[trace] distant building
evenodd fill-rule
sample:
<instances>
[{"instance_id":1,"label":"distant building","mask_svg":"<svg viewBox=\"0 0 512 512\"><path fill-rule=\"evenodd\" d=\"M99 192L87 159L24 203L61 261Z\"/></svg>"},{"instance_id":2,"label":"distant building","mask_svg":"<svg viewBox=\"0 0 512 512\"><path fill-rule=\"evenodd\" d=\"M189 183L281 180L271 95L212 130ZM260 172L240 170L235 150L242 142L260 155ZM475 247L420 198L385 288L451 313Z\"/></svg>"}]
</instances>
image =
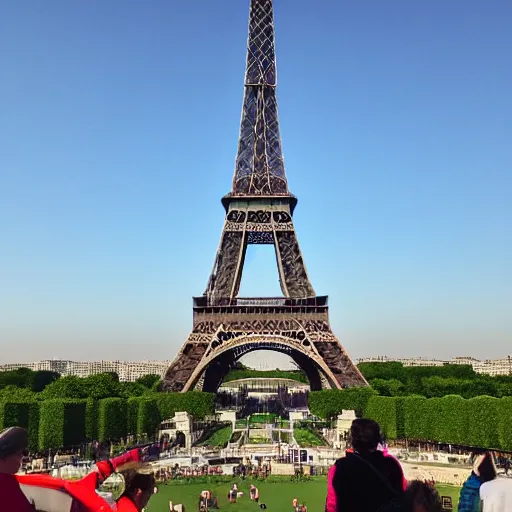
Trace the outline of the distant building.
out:
<instances>
[{"instance_id":1,"label":"distant building","mask_svg":"<svg viewBox=\"0 0 512 512\"><path fill-rule=\"evenodd\" d=\"M43 370L56 372L63 376L73 375L79 377L85 377L96 374L110 372L114 372L118 374L120 381L134 381L143 375L154 374L164 377L163 376L172 361L142 361L134 362L112 361L79 362L67 360L45 360L39 362L10 364L0 365L0 371L10 371L22 368L28 368L35 371L39 371Z\"/></svg>"},{"instance_id":2,"label":"distant building","mask_svg":"<svg viewBox=\"0 0 512 512\"><path fill-rule=\"evenodd\" d=\"M505 375L512 375L512 356L500 359L481 361L471 357L456 357L449 360L442 360L419 358L390 358L386 356L378 356L376 357L362 358L357 361L358 363L367 362L400 362L405 366L441 366L448 364L470 365L476 373L487 374L492 376Z\"/></svg>"}]
</instances>

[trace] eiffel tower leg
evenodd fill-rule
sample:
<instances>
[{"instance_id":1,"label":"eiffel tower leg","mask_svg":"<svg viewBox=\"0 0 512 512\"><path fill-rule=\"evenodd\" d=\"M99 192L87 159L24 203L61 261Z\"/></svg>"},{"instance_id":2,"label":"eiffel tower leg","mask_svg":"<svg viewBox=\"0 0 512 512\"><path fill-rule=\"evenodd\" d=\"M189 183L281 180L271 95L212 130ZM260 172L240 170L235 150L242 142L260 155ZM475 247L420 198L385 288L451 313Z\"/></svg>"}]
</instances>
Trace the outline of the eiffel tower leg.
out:
<instances>
[{"instance_id":1,"label":"eiffel tower leg","mask_svg":"<svg viewBox=\"0 0 512 512\"><path fill-rule=\"evenodd\" d=\"M328 341L316 342L315 346L319 354L322 358L326 365L334 375L338 384L340 389L344 388L368 385L361 373L345 351L338 340L334 341Z\"/></svg>"},{"instance_id":2,"label":"eiffel tower leg","mask_svg":"<svg viewBox=\"0 0 512 512\"><path fill-rule=\"evenodd\" d=\"M210 343L208 337L200 335L203 339L198 341L198 335L192 332L180 351L167 370L163 380L162 391L175 392L179 392L183 390L189 381L195 369L202 361Z\"/></svg>"}]
</instances>

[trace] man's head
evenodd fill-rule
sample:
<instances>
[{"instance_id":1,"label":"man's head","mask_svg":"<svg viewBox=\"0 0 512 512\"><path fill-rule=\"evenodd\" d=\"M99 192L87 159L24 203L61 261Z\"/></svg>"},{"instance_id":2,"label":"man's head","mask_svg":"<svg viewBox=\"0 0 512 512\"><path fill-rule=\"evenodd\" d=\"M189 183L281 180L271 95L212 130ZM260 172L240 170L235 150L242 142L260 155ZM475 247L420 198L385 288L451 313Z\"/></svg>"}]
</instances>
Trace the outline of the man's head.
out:
<instances>
[{"instance_id":1,"label":"man's head","mask_svg":"<svg viewBox=\"0 0 512 512\"><path fill-rule=\"evenodd\" d=\"M131 470L122 473L125 480L125 489L123 496L128 497L136 507L138 511L142 511L142 509L146 507L150 499L154 493L156 481L152 474L144 474Z\"/></svg>"},{"instance_id":2,"label":"man's head","mask_svg":"<svg viewBox=\"0 0 512 512\"><path fill-rule=\"evenodd\" d=\"M20 468L23 455L26 451L28 444L28 434L25 429L18 427L11 427L0 431L0 473L14 474L18 472Z\"/></svg>"},{"instance_id":3,"label":"man's head","mask_svg":"<svg viewBox=\"0 0 512 512\"><path fill-rule=\"evenodd\" d=\"M378 445L381 441L380 427L375 421L366 419L357 419L352 422L351 429L351 439L353 448L359 452L364 452L375 451Z\"/></svg>"}]
</instances>

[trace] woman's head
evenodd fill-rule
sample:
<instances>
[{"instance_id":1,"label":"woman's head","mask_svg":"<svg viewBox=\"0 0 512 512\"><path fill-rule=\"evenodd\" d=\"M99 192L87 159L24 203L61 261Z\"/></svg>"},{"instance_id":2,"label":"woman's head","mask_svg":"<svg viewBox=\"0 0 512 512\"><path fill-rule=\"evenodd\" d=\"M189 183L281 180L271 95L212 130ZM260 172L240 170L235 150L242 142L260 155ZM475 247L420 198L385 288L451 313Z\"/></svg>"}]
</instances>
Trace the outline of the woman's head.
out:
<instances>
[{"instance_id":1,"label":"woman's head","mask_svg":"<svg viewBox=\"0 0 512 512\"><path fill-rule=\"evenodd\" d=\"M366 419L357 419L352 422L351 429L351 441L354 449L359 452L375 451L381 441L381 434L379 425L375 421Z\"/></svg>"},{"instance_id":2,"label":"woman's head","mask_svg":"<svg viewBox=\"0 0 512 512\"><path fill-rule=\"evenodd\" d=\"M419 481L412 481L407 488L405 496L405 500L407 504L407 510L410 510L414 512L443 512L441 500L434 486L428 483Z\"/></svg>"},{"instance_id":3,"label":"woman's head","mask_svg":"<svg viewBox=\"0 0 512 512\"><path fill-rule=\"evenodd\" d=\"M140 512L144 508L145 508L155 491L156 484L155 477L151 474L139 473L133 470L122 472L125 482L125 490L122 496L129 498Z\"/></svg>"}]
</instances>

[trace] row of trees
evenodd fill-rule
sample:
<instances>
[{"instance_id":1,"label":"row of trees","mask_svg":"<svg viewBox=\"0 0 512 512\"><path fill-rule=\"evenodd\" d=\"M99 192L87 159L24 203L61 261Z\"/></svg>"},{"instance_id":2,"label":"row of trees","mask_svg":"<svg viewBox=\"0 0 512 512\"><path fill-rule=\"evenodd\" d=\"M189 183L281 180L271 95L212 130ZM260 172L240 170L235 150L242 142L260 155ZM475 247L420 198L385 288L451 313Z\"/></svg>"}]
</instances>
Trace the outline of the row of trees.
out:
<instances>
[{"instance_id":1,"label":"row of trees","mask_svg":"<svg viewBox=\"0 0 512 512\"><path fill-rule=\"evenodd\" d=\"M24 368L7 372L0 372L0 402L3 397L11 398L15 397L24 399L45 400L57 398L78 399L85 399L90 398L97 399L117 397L122 398L127 398L144 395L156 391L160 383L160 377L156 375L146 375L133 382L120 382L117 374L112 372L97 374L84 378L73 376L60 377L59 373L44 371L33 371L29 369Z\"/></svg>"},{"instance_id":2,"label":"row of trees","mask_svg":"<svg viewBox=\"0 0 512 512\"><path fill-rule=\"evenodd\" d=\"M512 395L512 376L502 376L492 377L488 375L477 374L470 365L458 365L448 364L443 366L429 367L405 367L399 362L380 362L376 363L360 363L359 368L373 389L383 396L401 396L420 395L431 398L455 394L467 398L471 398L485 395L499 398Z\"/></svg>"},{"instance_id":3,"label":"row of trees","mask_svg":"<svg viewBox=\"0 0 512 512\"><path fill-rule=\"evenodd\" d=\"M417 441L443 443L494 449L512 451L512 397L499 398L484 396L467 399L457 395L448 395L441 398L426 398L422 396L392 397L379 396L375 391L367 388L314 392L310 394L309 405L312 413L326 419L334 417L344 409L354 409L366 417L377 421L388 439L407 439Z\"/></svg>"},{"instance_id":4,"label":"row of trees","mask_svg":"<svg viewBox=\"0 0 512 512\"><path fill-rule=\"evenodd\" d=\"M151 437L155 434L160 422L171 417L178 411L186 411L196 419L200 419L214 412L215 395L211 393L190 392L188 393L149 393L138 397L124 398L114 397L99 399L90 398L84 399L53 398L42 401L31 398L27 399L13 398L0 401L0 429L12 426L21 426L28 429L30 450L34 452L82 444L86 441L97 440L101 441L118 440L130 434L138 436L146 434Z\"/></svg>"}]
</instances>

